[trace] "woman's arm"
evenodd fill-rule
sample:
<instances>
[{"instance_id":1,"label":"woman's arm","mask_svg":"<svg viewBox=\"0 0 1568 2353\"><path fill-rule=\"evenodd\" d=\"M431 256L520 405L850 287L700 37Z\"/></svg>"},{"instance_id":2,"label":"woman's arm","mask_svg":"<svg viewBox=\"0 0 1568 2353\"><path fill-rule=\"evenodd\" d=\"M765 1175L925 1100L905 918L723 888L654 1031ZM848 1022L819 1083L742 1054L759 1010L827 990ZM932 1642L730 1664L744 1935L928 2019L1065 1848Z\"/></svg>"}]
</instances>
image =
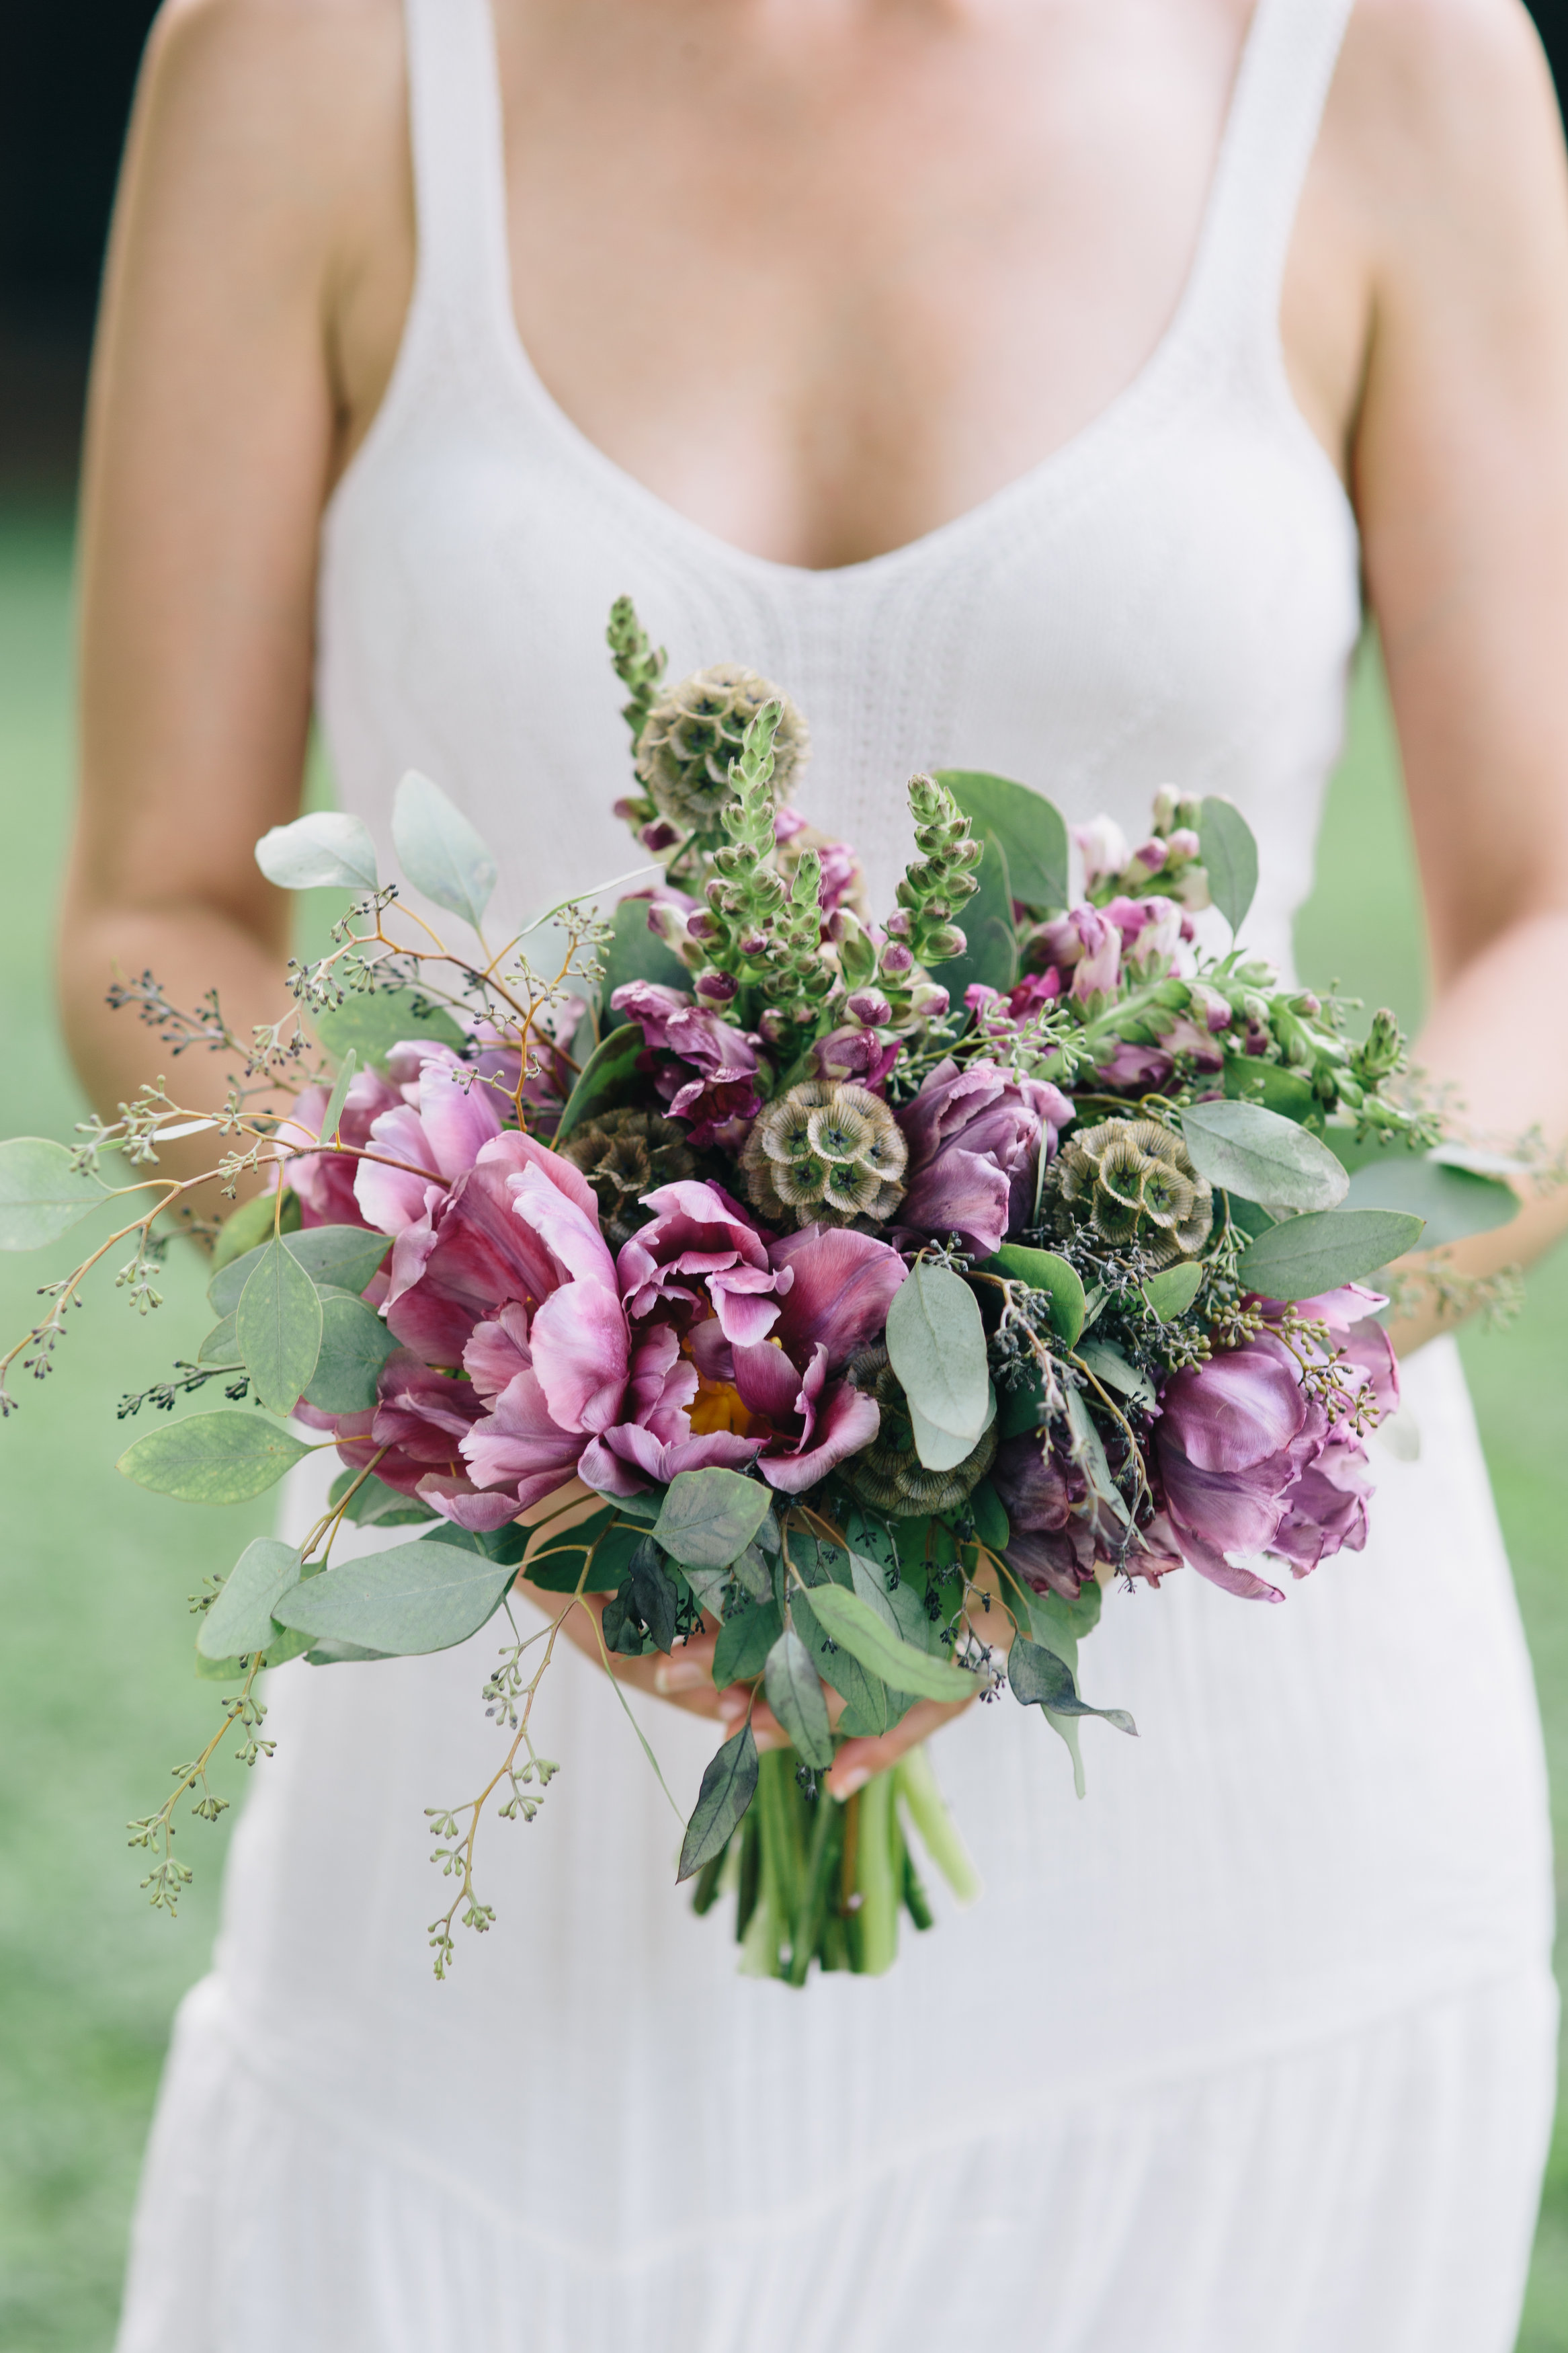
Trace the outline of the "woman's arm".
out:
<instances>
[{"instance_id":1,"label":"woman's arm","mask_svg":"<svg viewBox=\"0 0 1568 2353\"><path fill-rule=\"evenodd\" d=\"M316 546L321 507L351 419L333 379L329 323L358 227L387 173L385 125L401 129L401 50L394 9L369 0L174 0L155 26L137 100L111 240L89 407L81 538L80 805L64 910L60 986L68 1040L89 1092L106 1112L169 1060L135 1016L105 1008L109 982L152 969L174 1002L190 1008L215 983L237 1035L286 1011L287 900L258 874L252 848L262 830L297 813L310 713ZM177 1071L186 1099L222 1102L224 1076L193 1052ZM202 1166L206 1138L185 1147Z\"/></svg>"},{"instance_id":2,"label":"woman's arm","mask_svg":"<svg viewBox=\"0 0 1568 2353\"><path fill-rule=\"evenodd\" d=\"M1452 1082L1478 1134L1508 1139L1537 1125L1554 1148L1568 1136L1568 177L1557 106L1533 31L1518 0L1363 0L1352 19L1331 125L1344 153L1354 152L1373 294L1369 356L1354 443L1352 483L1405 767L1428 918L1435 997L1415 1059L1436 1082ZM1516 1221L1455 1253L1463 1270L1479 1274L1536 1255L1568 1228L1568 1189L1529 1200ZM1396 1334L1405 1350L1429 1336L1436 1322L1422 1316Z\"/></svg>"}]
</instances>

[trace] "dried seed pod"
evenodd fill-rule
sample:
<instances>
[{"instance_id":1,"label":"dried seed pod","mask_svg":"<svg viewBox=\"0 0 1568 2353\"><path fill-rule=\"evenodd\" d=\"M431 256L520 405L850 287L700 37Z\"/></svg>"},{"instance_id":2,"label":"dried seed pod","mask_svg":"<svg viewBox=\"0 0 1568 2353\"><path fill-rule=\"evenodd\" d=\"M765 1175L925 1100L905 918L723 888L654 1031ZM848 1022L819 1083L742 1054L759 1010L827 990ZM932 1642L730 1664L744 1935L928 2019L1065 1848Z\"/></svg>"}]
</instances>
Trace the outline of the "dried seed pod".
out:
<instances>
[{"instance_id":1,"label":"dried seed pod","mask_svg":"<svg viewBox=\"0 0 1568 2353\"><path fill-rule=\"evenodd\" d=\"M917 1517L950 1510L964 1501L992 1465L998 1446L994 1421L966 1458L949 1471L930 1471L919 1459L904 1392L892 1371L886 1347L876 1344L858 1352L847 1367L850 1381L876 1399L881 1417L878 1436L865 1451L840 1465L836 1476L861 1503L896 1517Z\"/></svg>"},{"instance_id":2,"label":"dried seed pod","mask_svg":"<svg viewBox=\"0 0 1568 2353\"><path fill-rule=\"evenodd\" d=\"M699 1165L683 1128L656 1112L638 1109L608 1110L576 1131L560 1149L584 1175L598 1202L602 1229L612 1249L617 1249L653 1215L641 1206L641 1197L661 1186L695 1176Z\"/></svg>"},{"instance_id":3,"label":"dried seed pod","mask_svg":"<svg viewBox=\"0 0 1568 2353\"><path fill-rule=\"evenodd\" d=\"M763 1216L775 1222L847 1224L858 1217L885 1221L904 1197L901 1179L908 1159L908 1145L889 1107L869 1091L852 1083L810 1081L795 1085L762 1113L750 1130L741 1157L751 1198Z\"/></svg>"},{"instance_id":4,"label":"dried seed pod","mask_svg":"<svg viewBox=\"0 0 1568 2353\"><path fill-rule=\"evenodd\" d=\"M701 671L664 691L647 712L637 744L636 772L662 816L685 830L716 828L722 808L734 796L729 768L739 756L748 725L766 702L778 702L783 711L773 737L771 789L775 805L783 803L809 758L809 735L804 717L790 699L754 671L735 664L721 664Z\"/></svg>"},{"instance_id":5,"label":"dried seed pod","mask_svg":"<svg viewBox=\"0 0 1568 2353\"><path fill-rule=\"evenodd\" d=\"M1213 1223L1212 1190L1194 1167L1179 1136L1157 1121L1111 1118L1075 1135L1060 1148L1048 1177L1052 1220L1058 1230L1087 1225L1108 1247L1139 1246L1156 1268L1197 1253L1208 1238Z\"/></svg>"}]
</instances>

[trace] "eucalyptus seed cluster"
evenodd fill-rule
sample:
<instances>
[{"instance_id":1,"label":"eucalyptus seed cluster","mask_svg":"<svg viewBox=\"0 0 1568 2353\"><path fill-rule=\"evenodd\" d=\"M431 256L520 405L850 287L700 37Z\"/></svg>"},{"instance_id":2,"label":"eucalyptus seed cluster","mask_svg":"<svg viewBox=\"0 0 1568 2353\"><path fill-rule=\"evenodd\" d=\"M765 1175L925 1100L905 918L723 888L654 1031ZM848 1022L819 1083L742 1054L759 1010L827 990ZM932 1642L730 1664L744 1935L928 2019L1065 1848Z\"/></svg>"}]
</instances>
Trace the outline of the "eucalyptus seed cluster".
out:
<instances>
[{"instance_id":1,"label":"eucalyptus seed cluster","mask_svg":"<svg viewBox=\"0 0 1568 2353\"><path fill-rule=\"evenodd\" d=\"M918 853L897 886L898 911L889 922L889 933L905 942L916 961L928 965L963 955L968 943L952 918L977 887L974 871L984 857L984 845L970 834L969 823L951 793L929 776L919 774L910 779L909 795Z\"/></svg>"}]
</instances>

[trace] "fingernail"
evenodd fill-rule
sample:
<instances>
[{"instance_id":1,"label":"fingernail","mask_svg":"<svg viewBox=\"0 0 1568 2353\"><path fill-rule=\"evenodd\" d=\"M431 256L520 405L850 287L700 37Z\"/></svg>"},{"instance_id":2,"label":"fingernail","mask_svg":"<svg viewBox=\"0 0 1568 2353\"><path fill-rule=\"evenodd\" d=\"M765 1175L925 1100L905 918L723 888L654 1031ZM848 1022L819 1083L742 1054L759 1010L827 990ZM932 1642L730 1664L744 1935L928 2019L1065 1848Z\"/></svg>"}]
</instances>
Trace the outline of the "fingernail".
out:
<instances>
[{"instance_id":1,"label":"fingernail","mask_svg":"<svg viewBox=\"0 0 1568 2353\"><path fill-rule=\"evenodd\" d=\"M856 1767L832 1778L831 1784L833 1793L841 1801L846 1801L864 1787L871 1777L869 1771L862 1767Z\"/></svg>"},{"instance_id":2,"label":"fingernail","mask_svg":"<svg viewBox=\"0 0 1568 2353\"><path fill-rule=\"evenodd\" d=\"M672 1660L659 1665L655 1672L655 1689L661 1696L692 1690L710 1683L711 1679L707 1668L695 1661Z\"/></svg>"}]
</instances>

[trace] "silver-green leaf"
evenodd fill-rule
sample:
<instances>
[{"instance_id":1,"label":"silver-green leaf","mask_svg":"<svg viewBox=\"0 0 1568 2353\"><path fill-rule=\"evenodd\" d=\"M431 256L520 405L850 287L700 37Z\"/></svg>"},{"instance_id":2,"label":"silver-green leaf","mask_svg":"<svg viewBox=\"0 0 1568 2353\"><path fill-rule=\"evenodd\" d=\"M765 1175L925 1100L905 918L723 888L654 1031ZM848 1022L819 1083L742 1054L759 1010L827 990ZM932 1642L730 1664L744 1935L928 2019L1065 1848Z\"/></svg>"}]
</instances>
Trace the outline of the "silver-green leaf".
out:
<instances>
[{"instance_id":1,"label":"silver-green leaf","mask_svg":"<svg viewBox=\"0 0 1568 2353\"><path fill-rule=\"evenodd\" d=\"M384 1553L353 1559L303 1583L280 1599L272 1614L282 1623L321 1640L345 1641L389 1656L418 1655L450 1648L470 1638L498 1609L516 1574L516 1568L443 1541L416 1540Z\"/></svg>"},{"instance_id":2,"label":"silver-green leaf","mask_svg":"<svg viewBox=\"0 0 1568 2353\"><path fill-rule=\"evenodd\" d=\"M1090 1706L1079 1697L1074 1676L1068 1665L1051 1651L1019 1636L1016 1638L1008 1655L1007 1678L1015 1697L1022 1705L1037 1704L1058 1716L1098 1716L1129 1736L1136 1736L1136 1723L1127 1711L1118 1708L1103 1709Z\"/></svg>"},{"instance_id":3,"label":"silver-green leaf","mask_svg":"<svg viewBox=\"0 0 1568 2353\"><path fill-rule=\"evenodd\" d=\"M1058 1254L1022 1245L1004 1244L987 1263L987 1268L1048 1294L1053 1331L1068 1348L1076 1345L1086 1319L1086 1298L1083 1284L1075 1269Z\"/></svg>"},{"instance_id":4,"label":"silver-green leaf","mask_svg":"<svg viewBox=\"0 0 1568 2353\"><path fill-rule=\"evenodd\" d=\"M473 826L439 786L413 769L404 776L395 793L392 823L394 841L405 875L419 892L441 907L479 928L498 879L497 860Z\"/></svg>"},{"instance_id":5,"label":"silver-green leaf","mask_svg":"<svg viewBox=\"0 0 1568 2353\"><path fill-rule=\"evenodd\" d=\"M225 1660L266 1650L275 1638L274 1606L301 1578L301 1552L271 1537L254 1539L242 1554L202 1621L196 1642L197 1651L206 1660Z\"/></svg>"},{"instance_id":6,"label":"silver-green leaf","mask_svg":"<svg viewBox=\"0 0 1568 2353\"><path fill-rule=\"evenodd\" d=\"M148 1432L123 1453L116 1466L122 1474L150 1491L209 1504L225 1504L249 1500L268 1489L311 1448L252 1410L232 1409L195 1415Z\"/></svg>"},{"instance_id":7,"label":"silver-green leaf","mask_svg":"<svg viewBox=\"0 0 1568 2353\"><path fill-rule=\"evenodd\" d=\"M57 1240L107 1198L107 1189L97 1178L76 1170L68 1147L48 1138L17 1137L0 1142L0 1249L21 1251L41 1247Z\"/></svg>"},{"instance_id":8,"label":"silver-green leaf","mask_svg":"<svg viewBox=\"0 0 1568 2353\"><path fill-rule=\"evenodd\" d=\"M792 1628L785 1628L769 1651L763 1674L767 1703L799 1756L809 1766L824 1771L832 1763L834 1751L826 1700L821 1683L804 1643Z\"/></svg>"},{"instance_id":9,"label":"silver-green leaf","mask_svg":"<svg viewBox=\"0 0 1568 2353\"><path fill-rule=\"evenodd\" d=\"M870 1672L895 1691L948 1702L973 1696L979 1687L978 1678L915 1648L889 1628L881 1616L857 1593L832 1583L812 1588L809 1607L822 1630Z\"/></svg>"},{"instance_id":10,"label":"silver-green leaf","mask_svg":"<svg viewBox=\"0 0 1568 2353\"><path fill-rule=\"evenodd\" d=\"M688 1824L680 1856L677 1881L684 1882L721 1852L752 1802L757 1787L759 1766L755 1742L749 1721L718 1750L705 1769L696 1807Z\"/></svg>"},{"instance_id":11,"label":"silver-green leaf","mask_svg":"<svg viewBox=\"0 0 1568 2353\"><path fill-rule=\"evenodd\" d=\"M984 1329L977 1303L968 1284L950 1270L918 1261L893 1297L887 1317L886 1338L891 1366L910 1401L926 1421L953 1439L966 1439L971 1448L982 1434L992 1402Z\"/></svg>"},{"instance_id":12,"label":"silver-green leaf","mask_svg":"<svg viewBox=\"0 0 1568 2353\"><path fill-rule=\"evenodd\" d=\"M1194 1166L1210 1184L1268 1208L1307 1212L1331 1209L1344 1199L1350 1179L1342 1163L1316 1136L1296 1123L1257 1103L1239 1100L1217 1100L1194 1103L1182 1114L1184 1142Z\"/></svg>"},{"instance_id":13,"label":"silver-green leaf","mask_svg":"<svg viewBox=\"0 0 1568 2353\"><path fill-rule=\"evenodd\" d=\"M1247 1290L1285 1303L1314 1297L1375 1272L1415 1247L1422 1238L1423 1221L1414 1215L1371 1208L1338 1209L1287 1219L1252 1241L1237 1261L1237 1279Z\"/></svg>"},{"instance_id":14,"label":"silver-green leaf","mask_svg":"<svg viewBox=\"0 0 1568 2353\"><path fill-rule=\"evenodd\" d=\"M657 1542L681 1566L700 1568L726 1568L750 1546L769 1514L772 1493L759 1482L731 1470L716 1467L679 1473L667 1490L653 1533Z\"/></svg>"},{"instance_id":15,"label":"silver-green leaf","mask_svg":"<svg viewBox=\"0 0 1568 2353\"><path fill-rule=\"evenodd\" d=\"M236 1341L256 1397L269 1409L281 1414L291 1411L311 1379L319 1356L323 1327L322 1303L314 1282L279 1240L263 1247L242 1291L236 1316Z\"/></svg>"},{"instance_id":16,"label":"silver-green leaf","mask_svg":"<svg viewBox=\"0 0 1568 2353\"><path fill-rule=\"evenodd\" d=\"M311 813L288 825L273 828L256 844L255 859L263 874L279 887L292 890L333 886L357 892L374 890L379 882L375 852L370 831L361 818L341 812L324 811Z\"/></svg>"},{"instance_id":17,"label":"silver-green leaf","mask_svg":"<svg viewBox=\"0 0 1568 2353\"><path fill-rule=\"evenodd\" d=\"M315 1369L302 1394L310 1405L323 1412L338 1415L369 1411L377 1400L377 1374L399 1344L383 1319L356 1294L325 1288L320 1293L322 1314L321 1346Z\"/></svg>"},{"instance_id":18,"label":"silver-green leaf","mask_svg":"<svg viewBox=\"0 0 1568 2353\"><path fill-rule=\"evenodd\" d=\"M1221 796L1209 796L1201 802L1198 830L1201 860L1207 872L1211 898L1229 925L1233 935L1237 934L1257 893L1259 869L1257 842L1248 825L1235 804Z\"/></svg>"},{"instance_id":19,"label":"silver-green leaf","mask_svg":"<svg viewBox=\"0 0 1568 2353\"><path fill-rule=\"evenodd\" d=\"M976 831L992 833L1003 846L1014 896L1037 913L1065 909L1068 902L1068 847L1066 822L1051 802L1026 786L989 773L961 770L938 770L935 779L949 790Z\"/></svg>"},{"instance_id":20,"label":"silver-green leaf","mask_svg":"<svg viewBox=\"0 0 1568 2353\"><path fill-rule=\"evenodd\" d=\"M311 1228L283 1235L282 1246L315 1283L358 1293L363 1292L376 1271L391 1245L388 1237L358 1227L335 1225ZM208 1301L215 1314L221 1317L236 1312L249 1279L269 1244L264 1244L231 1261L215 1274L208 1287Z\"/></svg>"}]
</instances>

